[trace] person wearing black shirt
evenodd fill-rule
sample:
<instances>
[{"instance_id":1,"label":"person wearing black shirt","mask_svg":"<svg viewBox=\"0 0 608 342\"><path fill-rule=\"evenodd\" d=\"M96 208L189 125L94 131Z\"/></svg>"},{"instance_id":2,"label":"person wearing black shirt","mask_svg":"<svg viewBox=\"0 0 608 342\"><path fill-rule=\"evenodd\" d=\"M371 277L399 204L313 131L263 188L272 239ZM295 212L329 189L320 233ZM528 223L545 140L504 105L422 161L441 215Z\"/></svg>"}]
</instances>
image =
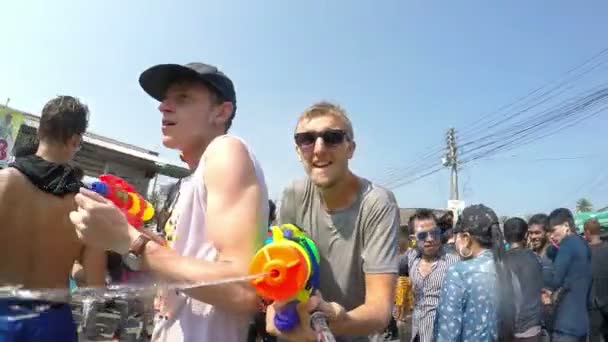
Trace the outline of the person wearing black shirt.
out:
<instances>
[{"instance_id":1,"label":"person wearing black shirt","mask_svg":"<svg viewBox=\"0 0 608 342\"><path fill-rule=\"evenodd\" d=\"M584 223L584 235L591 249L592 277L593 277L592 284L589 307L590 329L590 334L589 338L590 342L599 342L602 338L608 342L608 243L601 241L600 237L601 229L599 221L595 218L591 218Z\"/></svg>"},{"instance_id":2,"label":"person wearing black shirt","mask_svg":"<svg viewBox=\"0 0 608 342\"><path fill-rule=\"evenodd\" d=\"M521 298L516 298L517 312L515 330L515 341L524 341L528 342L539 341L541 330L541 291L543 287L542 266L539 257L531 250L525 248L528 225L522 218L515 217L507 220L504 224L504 233L505 239L509 246L506 256L506 262L510 268L518 278L521 292Z\"/></svg>"}]
</instances>

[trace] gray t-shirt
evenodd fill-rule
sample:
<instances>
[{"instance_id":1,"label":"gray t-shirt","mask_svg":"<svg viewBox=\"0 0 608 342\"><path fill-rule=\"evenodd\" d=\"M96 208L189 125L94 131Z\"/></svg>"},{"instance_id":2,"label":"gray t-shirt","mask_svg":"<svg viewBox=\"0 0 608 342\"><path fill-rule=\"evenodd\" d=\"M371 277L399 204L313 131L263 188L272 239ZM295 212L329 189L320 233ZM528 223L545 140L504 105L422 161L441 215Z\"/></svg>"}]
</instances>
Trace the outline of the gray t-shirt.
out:
<instances>
[{"instance_id":1,"label":"gray t-shirt","mask_svg":"<svg viewBox=\"0 0 608 342\"><path fill-rule=\"evenodd\" d=\"M321 258L320 291L326 301L339 303L348 311L362 305L365 300L365 273L398 273L398 250L399 208L392 192L376 185L360 177L360 190L356 201L349 208L333 212L327 212L322 206L319 192L309 179L296 181L286 188L279 206L278 222L282 224L291 223L301 228L316 244ZM342 338L337 341L371 341L367 336L357 338ZM386 299L392 301L392 297Z\"/></svg>"}]
</instances>

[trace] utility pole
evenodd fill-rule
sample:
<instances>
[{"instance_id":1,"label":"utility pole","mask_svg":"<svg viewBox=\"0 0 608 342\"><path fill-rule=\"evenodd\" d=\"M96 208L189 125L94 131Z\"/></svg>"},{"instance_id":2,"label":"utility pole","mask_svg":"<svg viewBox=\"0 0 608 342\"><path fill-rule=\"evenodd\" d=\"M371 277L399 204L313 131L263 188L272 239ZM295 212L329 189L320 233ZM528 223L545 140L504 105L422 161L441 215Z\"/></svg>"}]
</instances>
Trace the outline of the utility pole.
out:
<instances>
[{"instance_id":1,"label":"utility pole","mask_svg":"<svg viewBox=\"0 0 608 342\"><path fill-rule=\"evenodd\" d=\"M450 189L450 200L459 200L458 175L458 166L457 147L455 133L455 128L450 128L447 132L446 136L447 150L446 156L443 159L443 165L451 168Z\"/></svg>"}]
</instances>

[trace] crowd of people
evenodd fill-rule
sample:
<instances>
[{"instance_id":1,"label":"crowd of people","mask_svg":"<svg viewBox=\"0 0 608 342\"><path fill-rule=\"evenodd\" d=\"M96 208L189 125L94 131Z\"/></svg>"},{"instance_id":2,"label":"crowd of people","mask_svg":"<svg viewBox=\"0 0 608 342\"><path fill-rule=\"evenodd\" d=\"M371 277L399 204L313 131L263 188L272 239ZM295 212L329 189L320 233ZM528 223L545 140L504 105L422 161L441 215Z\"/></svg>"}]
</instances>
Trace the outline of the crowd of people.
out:
<instances>
[{"instance_id":1,"label":"crowd of people","mask_svg":"<svg viewBox=\"0 0 608 342\"><path fill-rule=\"evenodd\" d=\"M271 223L297 225L316 243L320 259L319 290L296 307L300 325L287 331L277 324L277 312L290 302L262 303L249 282L235 282L159 292L155 302L158 312L152 337L153 341L214 341L241 342L250 339L301 341L316 341L316 333L309 324L312 312L322 312L337 341L382 341L389 325L411 331L400 338L417 341L538 341L544 333L554 341L577 341L602 334L605 309L601 280L604 245L599 242L597 224L590 220L585 226L586 241L577 234L570 210L557 209L546 216L535 216L528 222L513 217L501 227L495 212L483 204L468 207L455 219L449 216L437 219L432 211L420 210L410 219L406 234L400 224L399 206L393 193L348 168L356 150L355 130L344 108L329 102L315 103L294 118L293 143L307 177L291 182L283 192L274 218L263 169L249 145L242 139L228 133L237 112L236 90L230 78L211 64L193 63L185 65L163 64L146 69L138 79L143 90L159 102L163 145L179 151L192 173L174 187L161 224L162 240L149 231L132 228L123 213L107 199L83 187L79 175L69 162L81 146L88 123L89 109L73 96L59 96L43 107L38 132L39 144L34 154L17 157L11 167L0 171L0 212L5 229L0 230L0 239L15 242L1 251L0 286L19 285L28 288L66 288L76 262L82 267L79 281L88 286L104 286L109 251L116 253L130 271L142 273L163 282L197 284L247 275L251 258L263 242ZM74 341L78 339L68 302L0 298L0 315L6 328L0 331L0 340L41 341Z\"/></svg>"},{"instance_id":2,"label":"crowd of people","mask_svg":"<svg viewBox=\"0 0 608 342\"><path fill-rule=\"evenodd\" d=\"M572 341L596 341L607 340L608 326L606 311L608 271L608 246L601 238L601 226L594 217L585 222L582 236L577 233L572 212L561 207L548 214L536 214L527 221L518 217L509 218L501 226L493 210L484 206L471 206L463 212L456 222L449 223L451 214L438 219L431 210L419 209L411 218L403 234L399 276L408 280L400 282L401 292L410 293L414 299L409 301L406 295L397 300L397 319L402 341Z\"/></svg>"}]
</instances>

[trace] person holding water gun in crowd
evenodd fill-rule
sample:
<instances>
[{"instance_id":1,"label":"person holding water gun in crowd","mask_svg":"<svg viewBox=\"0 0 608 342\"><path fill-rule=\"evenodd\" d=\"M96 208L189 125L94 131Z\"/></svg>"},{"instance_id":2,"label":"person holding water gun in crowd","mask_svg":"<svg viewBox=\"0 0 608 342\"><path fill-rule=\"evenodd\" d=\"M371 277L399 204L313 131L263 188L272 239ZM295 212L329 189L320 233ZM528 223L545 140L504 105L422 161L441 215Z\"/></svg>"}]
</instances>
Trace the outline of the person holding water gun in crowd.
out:
<instances>
[{"instance_id":1,"label":"person holding water gun in crowd","mask_svg":"<svg viewBox=\"0 0 608 342\"><path fill-rule=\"evenodd\" d=\"M160 102L162 140L166 147L179 150L192 172L190 176L182 180L177 200L167 224L175 228L167 247L152 240L149 236L129 225L122 211L97 193L82 188L75 199L79 208L68 215L76 226L79 237L88 245L111 250L124 255L130 269L147 271L162 281L180 284L219 281L228 278L248 275L249 264L256 251L262 244L268 229L268 194L262 169L248 145L240 138L227 134L236 113L236 96L233 82L222 72L213 66L201 63L191 63L186 65L168 64L153 66L142 73L139 80L144 91ZM155 327L153 341L241 342L246 339L250 315L256 311L257 296L251 282L234 282L213 286L203 286L180 291L167 291L160 318Z\"/></svg>"},{"instance_id":2,"label":"person holding water gun in crowd","mask_svg":"<svg viewBox=\"0 0 608 342\"><path fill-rule=\"evenodd\" d=\"M27 289L51 288L68 290L69 280L73 265L77 260L83 267L83 282L89 286L104 286L105 262L103 249L84 244L78 240L74 227L67 217L70 211L75 208L74 197L81 185L80 176L69 163L82 145L83 137L88 125L89 109L73 96L59 96L47 102L42 111L37 132L38 146L32 145L30 151L20 151L20 155L7 168L0 171L0 216L2 220L0 240L6 242L0 250L0 286L13 286L20 285ZM0 341L77 341L77 332L69 302L52 302L11 298L0 300L0 319L4 327L0 331Z\"/></svg>"},{"instance_id":3,"label":"person holding water gun in crowd","mask_svg":"<svg viewBox=\"0 0 608 342\"><path fill-rule=\"evenodd\" d=\"M303 112L297 121L294 138L297 153L308 177L294 182L285 189L279 206L278 223L298 226L316 243L320 257L320 279L319 292L298 306L301 323L297 329L285 332L278 329L275 324L275 312L283 309L284 303L274 303L268 307L266 319L267 331L288 341L305 341L313 339L314 334L310 327L310 316L313 311L322 311L329 319L329 327L339 341L372 341L380 336L389 323L394 303L394 294L398 268L398 246L399 210L393 193L349 171L348 161L353 157L356 147L352 125L345 111L337 105L323 102L315 104Z\"/></svg>"}]
</instances>

